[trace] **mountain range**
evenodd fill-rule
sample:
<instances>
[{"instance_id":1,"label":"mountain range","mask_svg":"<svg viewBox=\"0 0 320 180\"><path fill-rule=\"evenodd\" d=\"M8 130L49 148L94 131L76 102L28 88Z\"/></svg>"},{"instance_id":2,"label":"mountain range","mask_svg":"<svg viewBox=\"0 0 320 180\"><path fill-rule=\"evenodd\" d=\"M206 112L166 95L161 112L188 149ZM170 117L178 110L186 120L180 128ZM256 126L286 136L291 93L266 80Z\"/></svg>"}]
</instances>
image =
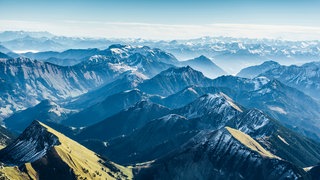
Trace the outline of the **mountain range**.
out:
<instances>
[{"instance_id":1,"label":"mountain range","mask_svg":"<svg viewBox=\"0 0 320 180\"><path fill-rule=\"evenodd\" d=\"M78 127L85 126L98 122L119 112L123 109L127 108L144 99L148 99L153 102L158 103L171 108L181 107L191 102L197 98L207 93L214 93L223 92L245 106L252 108L258 108L266 112L271 116L279 120L285 125L296 131L314 139L319 140L318 126L317 125L320 118L319 111L319 103L303 93L293 88L287 86L276 80L271 80L263 76L252 79L241 78L232 76L223 76L213 80L206 77L200 72L195 70L188 66L179 68L176 67L167 69L150 79L139 79L135 74L128 74L121 78L96 90L70 100L62 104L69 104L66 109L70 112L76 112L69 110L75 107L82 107L79 112L69 116L62 120L65 124ZM118 89L118 84L129 83L129 84ZM94 118L89 118L92 114L96 114ZM25 126L19 128L20 132ZM31 119L25 123L26 124L30 123ZM131 88L136 88L132 92ZM309 121L313 123L303 123ZM120 91L119 93L115 89Z\"/></svg>"},{"instance_id":2,"label":"mountain range","mask_svg":"<svg viewBox=\"0 0 320 180\"><path fill-rule=\"evenodd\" d=\"M319 143L304 137L283 126L276 120L257 109L248 109L239 105L230 98L224 94L207 94L197 99L193 102L181 108L169 111L161 106L150 103L142 109L140 105L128 109L95 125L87 127L78 135L76 135L76 139L102 154L107 156L114 161L123 164L129 164L150 161L163 156L186 143L189 139L201 131L206 130L216 130L228 126L239 130L255 139L266 149L278 156L300 166L305 167L318 162L320 157L319 147ZM128 122L127 117L132 117L132 121ZM142 117L150 117L151 121ZM120 129L126 129L132 127L125 131ZM156 116L163 114L163 117Z\"/></svg>"},{"instance_id":3,"label":"mountain range","mask_svg":"<svg viewBox=\"0 0 320 180\"><path fill-rule=\"evenodd\" d=\"M312 51L311 59L317 57L317 49L316 42L300 42L220 38L207 38L173 41L142 41L131 40L133 45L109 44L105 40L59 37L46 33L6 32L0 34L3 45L20 42L19 48L24 47L24 42L32 48L42 44L47 51L16 54L3 46L0 62L0 115L2 126L0 126L0 179L7 179L317 179L319 172L320 152L320 105L317 93L318 88L319 62L313 62L301 65L281 65L279 61L269 61L241 70L236 76L230 75L217 65L224 59L226 63L231 63L240 58L238 69L243 62L258 64L262 59L268 60L275 56L286 60L306 56ZM190 57L185 61L179 61L171 52L178 51L187 56L191 54L205 53ZM57 49L67 47L77 42L82 42L79 46L58 52ZM88 49L80 47L91 43L103 43L101 47L92 46ZM167 51L152 47L159 47L173 51ZM53 50L44 46L53 46Z\"/></svg>"},{"instance_id":4,"label":"mountain range","mask_svg":"<svg viewBox=\"0 0 320 180\"><path fill-rule=\"evenodd\" d=\"M144 133L137 137L149 138L151 140L133 138L138 149L148 149L151 143L164 142L156 145L158 152L149 151L154 157L160 157L154 161L137 164L130 168L120 166L95 154L89 150L46 125L37 121L32 122L18 138L0 152L0 160L6 164L1 170L1 176L9 178L13 176L17 179L27 179L31 178L50 179L64 178L69 179L84 177L92 179L99 177L119 178L124 179L134 177L138 179L159 179L191 177L198 178L212 177L221 178L241 178L253 179L257 177L276 178L310 178L311 174L296 166L282 156L273 154L271 150L281 147L278 143L285 147L298 140L305 145L302 149L306 150L315 145L305 139L300 141L299 137L275 123L272 119L267 120L263 118L255 122L247 118L251 124L237 118L235 123L242 122L237 125L239 129L260 138L256 140L243 132L229 127L215 130L206 129L193 131L196 127L192 124L197 122L179 115L170 114L152 121L126 137L133 137L138 133ZM220 107L213 112L228 112L220 109L233 108L240 113L243 109L238 106L223 94L205 97L206 101L213 102L212 107ZM115 144L127 141L115 139L106 147L114 148ZM123 152L128 149L126 145L119 149ZM301 152L301 148L296 151L288 151L293 154ZM270 135L278 140L278 142L268 138ZM224 114L224 118L230 118L229 114ZM309 160L299 159L309 164ZM137 104L137 107L146 106L142 104ZM248 113L256 115L253 110ZM166 137L172 140L163 141ZM253 118L262 116L249 116ZM13 164L20 168L12 167ZM306 151L310 153L317 151ZM252 125L252 129L247 125ZM296 154L295 158L300 158ZM171 167L165 171L166 167ZM297 147L292 146L293 150ZM224 103L220 104L224 99ZM163 149L159 147L167 147ZM119 158L122 156L114 156Z\"/></svg>"},{"instance_id":5,"label":"mountain range","mask_svg":"<svg viewBox=\"0 0 320 180\"><path fill-rule=\"evenodd\" d=\"M1 102L1 119L8 116L14 112L33 106L45 99L50 99L54 101L61 101L81 95L98 88L111 82L123 77L124 73L128 74L128 71L137 74L145 79L153 76L161 71L173 66L166 63L174 63L177 61L173 56L158 49L151 49L148 47L135 47L118 45L114 45L104 52L109 56L101 55L94 55L87 60L73 66L61 66L45 62L25 58L3 59L0 62L1 73L0 74L2 87L0 94ZM21 89L21 91L15 91L15 89ZM28 99L24 98L28 95Z\"/></svg>"}]
</instances>

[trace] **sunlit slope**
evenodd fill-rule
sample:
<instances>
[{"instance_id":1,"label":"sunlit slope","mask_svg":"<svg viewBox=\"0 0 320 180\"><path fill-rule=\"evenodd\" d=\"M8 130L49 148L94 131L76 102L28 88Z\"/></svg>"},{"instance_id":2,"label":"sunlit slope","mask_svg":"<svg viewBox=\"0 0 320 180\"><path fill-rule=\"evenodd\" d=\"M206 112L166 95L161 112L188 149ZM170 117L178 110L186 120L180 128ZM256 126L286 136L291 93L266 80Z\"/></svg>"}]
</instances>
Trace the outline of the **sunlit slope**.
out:
<instances>
[{"instance_id":1,"label":"sunlit slope","mask_svg":"<svg viewBox=\"0 0 320 180\"><path fill-rule=\"evenodd\" d=\"M34 135L30 137L19 137L17 141L10 145L1 152L1 160L10 165L19 165L19 169L16 167L5 167L0 170L8 179L31 179L91 179L132 179L132 173L131 169L121 166L100 157L92 151L88 149L46 125L35 120L26 130L22 135ZM30 149L27 153L27 157L22 154L16 155L24 147L18 147L21 144ZM41 137L47 137L43 139L33 138L35 133L42 133ZM50 138L57 139L53 145L44 141L45 139L50 143ZM18 163L23 161L20 159L14 159L17 157L22 157L22 159L29 162L25 162L22 164ZM31 130L36 130L36 132L25 132ZM30 141L30 145L25 143ZM38 145L40 144L44 144L44 146ZM5 154L7 158L3 158ZM31 151L35 154L30 154ZM45 147L42 149L38 147ZM40 156L37 154L44 154Z\"/></svg>"}]
</instances>

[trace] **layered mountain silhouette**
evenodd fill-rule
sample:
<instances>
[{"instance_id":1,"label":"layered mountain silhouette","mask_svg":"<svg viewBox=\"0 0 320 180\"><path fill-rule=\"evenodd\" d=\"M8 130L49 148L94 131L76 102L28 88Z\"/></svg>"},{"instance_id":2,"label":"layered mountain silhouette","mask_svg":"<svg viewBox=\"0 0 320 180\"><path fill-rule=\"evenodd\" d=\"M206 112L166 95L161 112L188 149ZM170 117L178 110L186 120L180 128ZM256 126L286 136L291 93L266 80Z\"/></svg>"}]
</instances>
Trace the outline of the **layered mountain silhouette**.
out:
<instances>
[{"instance_id":1,"label":"layered mountain silhouette","mask_svg":"<svg viewBox=\"0 0 320 180\"><path fill-rule=\"evenodd\" d=\"M267 61L262 64L244 69L235 76L229 75L214 63L222 64L220 56L239 59L249 57L253 60L268 56L266 49L278 51L266 45L257 46L234 42L220 44L213 41L210 49L216 53L207 56L199 56L186 61L179 61L172 54L152 46L140 45L104 44L104 48L72 49L59 52L51 51L35 53L25 53L16 55L4 47L0 47L0 71L0 149L0 179L239 179L317 179L320 159L320 111L320 106L317 95L319 62L314 62L298 66L284 66L275 61ZM17 34L18 38L8 39L6 44L21 42L37 41L34 45L40 43L54 47L65 46L63 40L68 41L68 37L50 37L45 33L34 34L21 32ZM210 38L192 40L200 45ZM173 41L183 51L190 48ZM170 46L165 42L158 42L164 46ZM77 37L72 42L81 42ZM237 69L243 65L240 60ZM203 53L203 49L196 53Z\"/></svg>"},{"instance_id":2,"label":"layered mountain silhouette","mask_svg":"<svg viewBox=\"0 0 320 180\"><path fill-rule=\"evenodd\" d=\"M145 166L142 166L137 176L137 179L206 179L210 177L217 179L258 179L262 177L266 179L297 179L307 176L304 171L281 159L266 150L262 147L254 140L249 136L237 130L228 127L214 131L204 132L200 133L179 149L162 158L155 161Z\"/></svg>"}]
</instances>

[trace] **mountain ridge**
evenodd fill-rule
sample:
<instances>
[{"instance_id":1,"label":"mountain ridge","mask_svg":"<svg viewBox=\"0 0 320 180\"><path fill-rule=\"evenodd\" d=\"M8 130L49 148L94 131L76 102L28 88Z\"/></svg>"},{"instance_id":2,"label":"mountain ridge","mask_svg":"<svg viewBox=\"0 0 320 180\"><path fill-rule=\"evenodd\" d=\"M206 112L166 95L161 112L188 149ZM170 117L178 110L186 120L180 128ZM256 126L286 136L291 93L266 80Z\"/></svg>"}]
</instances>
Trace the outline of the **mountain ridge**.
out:
<instances>
[{"instance_id":1,"label":"mountain ridge","mask_svg":"<svg viewBox=\"0 0 320 180\"><path fill-rule=\"evenodd\" d=\"M261 151L266 152L262 147L258 152L249 148L251 147L244 142L246 137L250 143L248 144L259 144L242 133L230 128L224 128L219 130L206 132L201 132L178 150L173 152L169 155L155 161L145 167L141 167L137 176L137 179L156 179L179 178L193 178L200 179L209 177L213 177L219 179L243 179L254 179L264 177L267 179L280 178L300 178L306 176L303 170L295 167L291 164L285 161L279 160L269 153L269 155L264 154L260 155ZM222 158L225 156L232 156L227 159ZM272 158L266 158L266 156L270 156ZM263 169L267 167L273 167L271 168ZM254 173L252 170L254 168ZM258 146L253 147L257 148Z\"/></svg>"}]
</instances>

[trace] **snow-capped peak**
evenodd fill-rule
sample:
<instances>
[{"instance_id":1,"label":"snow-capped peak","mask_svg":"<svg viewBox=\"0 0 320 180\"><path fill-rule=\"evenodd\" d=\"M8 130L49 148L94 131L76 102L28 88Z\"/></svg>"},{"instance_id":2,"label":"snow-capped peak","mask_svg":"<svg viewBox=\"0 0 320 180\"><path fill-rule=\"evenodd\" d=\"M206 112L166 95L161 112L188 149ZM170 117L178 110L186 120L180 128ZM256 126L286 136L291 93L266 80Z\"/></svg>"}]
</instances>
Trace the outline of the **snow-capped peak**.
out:
<instances>
[{"instance_id":1,"label":"snow-capped peak","mask_svg":"<svg viewBox=\"0 0 320 180\"><path fill-rule=\"evenodd\" d=\"M89 60L89 61L96 62L103 60L105 61L109 59L109 58L103 55L94 55L90 57Z\"/></svg>"},{"instance_id":2,"label":"snow-capped peak","mask_svg":"<svg viewBox=\"0 0 320 180\"><path fill-rule=\"evenodd\" d=\"M254 90L257 90L262 89L260 88L270 82L270 79L264 76L260 76L255 78L251 81L254 83Z\"/></svg>"},{"instance_id":3,"label":"snow-capped peak","mask_svg":"<svg viewBox=\"0 0 320 180\"><path fill-rule=\"evenodd\" d=\"M237 129L247 134L255 133L260 135L259 136L259 137L269 135L274 132L272 128L265 128L269 123L271 121L269 117L260 110L256 109L251 109L243 113L235 119L235 125Z\"/></svg>"},{"instance_id":4,"label":"snow-capped peak","mask_svg":"<svg viewBox=\"0 0 320 180\"><path fill-rule=\"evenodd\" d=\"M159 119L165 122L169 121L173 121L174 122L180 119L188 120L186 118L180 115L174 114L171 114L167 115Z\"/></svg>"},{"instance_id":5,"label":"snow-capped peak","mask_svg":"<svg viewBox=\"0 0 320 180\"><path fill-rule=\"evenodd\" d=\"M105 51L110 53L112 55L122 59L129 59L130 61L130 56L133 56L138 54L144 57L148 57L149 60L156 61L162 61L166 63L170 63L177 62L176 58L172 55L161 50L156 48L151 48L147 46L134 46L128 45L114 44L116 45L112 45L107 49Z\"/></svg>"},{"instance_id":6,"label":"snow-capped peak","mask_svg":"<svg viewBox=\"0 0 320 180\"><path fill-rule=\"evenodd\" d=\"M217 93L215 94L207 94L202 96L194 101L188 105L182 108L183 114L185 117L190 118L194 118L201 117L205 115L219 114L223 116L225 119L229 120L233 118L236 114L240 114L243 110L229 97L226 95L222 93Z\"/></svg>"}]
</instances>

